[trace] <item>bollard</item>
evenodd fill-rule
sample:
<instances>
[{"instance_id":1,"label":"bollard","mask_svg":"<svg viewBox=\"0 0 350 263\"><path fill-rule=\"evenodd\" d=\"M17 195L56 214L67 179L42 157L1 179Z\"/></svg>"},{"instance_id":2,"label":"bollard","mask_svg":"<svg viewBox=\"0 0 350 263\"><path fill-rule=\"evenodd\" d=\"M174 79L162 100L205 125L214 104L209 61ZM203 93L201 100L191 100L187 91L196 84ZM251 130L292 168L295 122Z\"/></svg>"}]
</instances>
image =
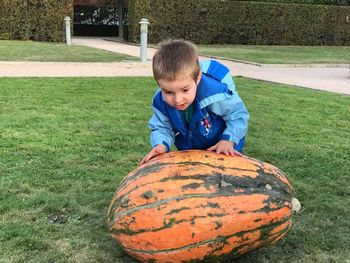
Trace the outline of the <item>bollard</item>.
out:
<instances>
[{"instance_id":1,"label":"bollard","mask_svg":"<svg viewBox=\"0 0 350 263\"><path fill-rule=\"evenodd\" d=\"M142 18L139 24L141 24L141 28L140 45L140 59L142 62L146 62L147 60L147 41L148 25L150 24L147 19Z\"/></svg>"},{"instance_id":2,"label":"bollard","mask_svg":"<svg viewBox=\"0 0 350 263\"><path fill-rule=\"evenodd\" d=\"M66 36L66 41L67 45L69 45L70 47L71 43L71 35L70 22L71 20L69 16L67 16L63 19L65 20Z\"/></svg>"}]
</instances>

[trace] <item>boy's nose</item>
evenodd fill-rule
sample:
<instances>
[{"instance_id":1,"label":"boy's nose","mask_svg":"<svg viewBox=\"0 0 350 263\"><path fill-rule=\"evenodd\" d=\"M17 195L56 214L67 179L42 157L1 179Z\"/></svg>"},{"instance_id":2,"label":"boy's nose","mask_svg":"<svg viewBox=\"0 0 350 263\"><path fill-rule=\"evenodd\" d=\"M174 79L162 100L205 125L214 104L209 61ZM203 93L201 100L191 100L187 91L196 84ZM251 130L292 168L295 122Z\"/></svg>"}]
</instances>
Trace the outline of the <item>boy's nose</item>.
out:
<instances>
[{"instance_id":1,"label":"boy's nose","mask_svg":"<svg viewBox=\"0 0 350 263\"><path fill-rule=\"evenodd\" d=\"M179 104L182 103L182 97L180 96L175 96L174 100L175 104Z\"/></svg>"}]
</instances>

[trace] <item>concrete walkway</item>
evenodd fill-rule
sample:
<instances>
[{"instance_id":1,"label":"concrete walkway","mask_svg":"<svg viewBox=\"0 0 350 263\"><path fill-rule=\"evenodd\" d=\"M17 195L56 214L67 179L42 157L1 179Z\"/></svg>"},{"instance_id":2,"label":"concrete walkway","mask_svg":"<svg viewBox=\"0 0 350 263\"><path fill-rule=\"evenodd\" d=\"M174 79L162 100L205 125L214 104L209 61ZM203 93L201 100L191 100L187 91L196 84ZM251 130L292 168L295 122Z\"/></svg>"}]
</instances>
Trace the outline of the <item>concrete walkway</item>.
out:
<instances>
[{"instance_id":1,"label":"concrete walkway","mask_svg":"<svg viewBox=\"0 0 350 263\"><path fill-rule=\"evenodd\" d=\"M233 76L242 76L260 80L286 84L315 89L345 94L350 94L350 73L347 65L334 66L330 65L318 65L316 67L285 65L277 65L263 66L256 64L250 64L227 60L220 60L220 61L230 68ZM65 77L72 76L152 76L151 61L156 49L152 48L147 48L147 55L148 61L144 63L136 61L128 61L117 63L88 63L66 62L0 62L0 76L61 76ZM139 46L105 40L100 38L92 38L77 37L73 38L73 45L81 45L93 47L138 57L140 52ZM209 59L206 57L200 57L200 59Z\"/></svg>"}]
</instances>

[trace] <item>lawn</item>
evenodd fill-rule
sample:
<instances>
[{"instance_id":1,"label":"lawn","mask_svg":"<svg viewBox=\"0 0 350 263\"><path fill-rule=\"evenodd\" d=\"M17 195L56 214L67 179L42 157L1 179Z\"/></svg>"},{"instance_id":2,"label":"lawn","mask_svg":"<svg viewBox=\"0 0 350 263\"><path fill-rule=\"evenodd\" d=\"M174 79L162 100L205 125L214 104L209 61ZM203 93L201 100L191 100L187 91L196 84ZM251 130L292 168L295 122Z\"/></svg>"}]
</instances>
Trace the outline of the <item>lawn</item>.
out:
<instances>
[{"instance_id":1,"label":"lawn","mask_svg":"<svg viewBox=\"0 0 350 263\"><path fill-rule=\"evenodd\" d=\"M119 62L125 60L134 60L138 58L132 57L130 56L84 46L68 46L63 43L37 42L31 41L16 41L0 40L0 61L35 61L70 62Z\"/></svg>"},{"instance_id":2,"label":"lawn","mask_svg":"<svg viewBox=\"0 0 350 263\"><path fill-rule=\"evenodd\" d=\"M200 45L199 50L202 55L207 55L264 64L310 64L314 63L341 64L345 64L350 63L350 46L340 47L323 47L319 46L313 47L291 46L264 46L242 45ZM71 62L118 62L124 60L136 60L139 58L84 46L68 46L62 43L37 42L31 41L16 41L0 40L0 61L48 61Z\"/></svg>"},{"instance_id":3,"label":"lawn","mask_svg":"<svg viewBox=\"0 0 350 263\"><path fill-rule=\"evenodd\" d=\"M152 78L0 78L0 172L0 263L28 262L32 263L61 262L113 262L126 263L135 262L121 250L109 235L106 220L107 208L116 188L124 176L136 167L149 148L147 122L151 112L151 100L156 86ZM300 213L294 217L293 227L287 235L275 245L242 257L236 261L240 263L283 262L346 262L350 257L350 186L350 140L349 131L350 109L350 97L329 93L263 82L242 78L236 78L236 85L251 114L250 126L246 144L245 154L273 164L285 171L295 186L297 195L303 207Z\"/></svg>"},{"instance_id":4,"label":"lawn","mask_svg":"<svg viewBox=\"0 0 350 263\"><path fill-rule=\"evenodd\" d=\"M246 61L264 64L309 64L313 63L342 64L350 63L350 46L331 46L333 47L325 46L265 46L243 45L209 45L205 46L200 45L199 48L200 54Z\"/></svg>"}]
</instances>

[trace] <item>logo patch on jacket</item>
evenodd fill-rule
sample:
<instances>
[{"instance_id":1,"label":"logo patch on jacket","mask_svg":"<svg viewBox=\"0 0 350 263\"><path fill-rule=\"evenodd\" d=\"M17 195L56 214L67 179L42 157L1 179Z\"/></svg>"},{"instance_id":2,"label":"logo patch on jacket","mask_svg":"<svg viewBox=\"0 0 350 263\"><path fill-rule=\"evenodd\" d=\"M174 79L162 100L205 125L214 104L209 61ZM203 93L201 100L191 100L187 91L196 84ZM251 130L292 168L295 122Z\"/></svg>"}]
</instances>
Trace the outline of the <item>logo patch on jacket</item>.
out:
<instances>
[{"instance_id":1,"label":"logo patch on jacket","mask_svg":"<svg viewBox=\"0 0 350 263\"><path fill-rule=\"evenodd\" d=\"M205 117L203 117L205 118L201 120L201 124L204 128L205 131L203 135L207 137L210 132L210 130L212 126L209 120L209 114L207 113Z\"/></svg>"}]
</instances>

